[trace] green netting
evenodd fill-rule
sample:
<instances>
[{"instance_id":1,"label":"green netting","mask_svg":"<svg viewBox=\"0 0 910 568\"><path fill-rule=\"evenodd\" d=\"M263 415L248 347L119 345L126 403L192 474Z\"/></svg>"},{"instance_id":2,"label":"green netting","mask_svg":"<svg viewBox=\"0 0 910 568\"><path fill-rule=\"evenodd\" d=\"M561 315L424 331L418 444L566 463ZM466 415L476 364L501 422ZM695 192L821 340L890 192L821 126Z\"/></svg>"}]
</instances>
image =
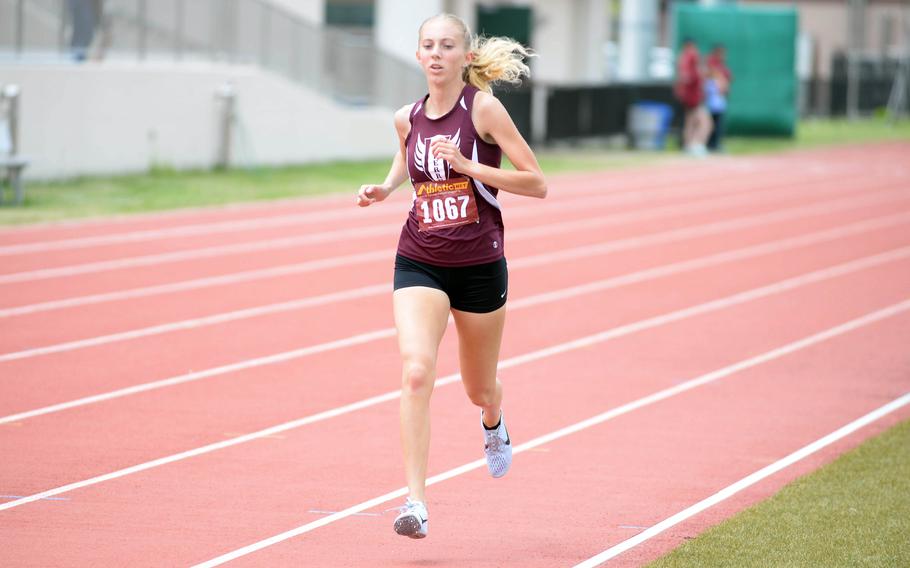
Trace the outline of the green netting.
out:
<instances>
[{"instance_id":1,"label":"green netting","mask_svg":"<svg viewBox=\"0 0 910 568\"><path fill-rule=\"evenodd\" d=\"M693 38L704 58L715 43L725 44L728 64L734 78L728 98L728 109L726 115L727 133L734 134L756 135L763 134L793 136L797 117L796 41L798 25L796 8L790 7L738 6L720 6L710 7L677 3L673 6L675 45L677 53L684 37Z\"/></svg>"}]
</instances>

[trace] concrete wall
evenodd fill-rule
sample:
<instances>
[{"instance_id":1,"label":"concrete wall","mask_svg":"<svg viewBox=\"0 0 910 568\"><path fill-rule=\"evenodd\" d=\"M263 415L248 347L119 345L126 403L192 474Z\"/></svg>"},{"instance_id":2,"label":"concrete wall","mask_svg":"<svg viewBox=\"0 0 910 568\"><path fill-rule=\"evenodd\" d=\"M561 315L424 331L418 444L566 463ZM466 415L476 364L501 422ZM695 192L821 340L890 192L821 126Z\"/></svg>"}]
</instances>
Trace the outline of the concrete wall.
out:
<instances>
[{"instance_id":1,"label":"concrete wall","mask_svg":"<svg viewBox=\"0 0 910 568\"><path fill-rule=\"evenodd\" d=\"M58 178L97 173L102 174L144 171L153 166L183 168L208 168L216 164L220 145L220 104L215 95L217 87L230 80L237 93L232 165L275 165L339 159L356 159L392 156L397 146L391 111L367 107L355 108L339 106L328 99L274 75L251 67L199 64L109 64L65 65L0 65L0 81L21 86L20 152L32 161L25 174L29 178Z\"/></svg>"}]
</instances>

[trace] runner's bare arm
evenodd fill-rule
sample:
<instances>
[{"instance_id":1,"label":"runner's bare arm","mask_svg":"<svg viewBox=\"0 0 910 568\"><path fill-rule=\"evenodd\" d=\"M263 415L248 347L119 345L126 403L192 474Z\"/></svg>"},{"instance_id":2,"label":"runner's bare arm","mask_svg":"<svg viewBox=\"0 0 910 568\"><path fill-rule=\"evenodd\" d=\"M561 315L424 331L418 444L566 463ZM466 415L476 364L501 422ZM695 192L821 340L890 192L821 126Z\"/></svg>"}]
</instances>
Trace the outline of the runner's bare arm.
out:
<instances>
[{"instance_id":1,"label":"runner's bare arm","mask_svg":"<svg viewBox=\"0 0 910 568\"><path fill-rule=\"evenodd\" d=\"M370 184L362 185L357 196L357 204L362 207L368 206L376 201L381 201L408 179L408 173L404 157L405 153L404 141L410 129L409 114L413 105L407 105L395 112L395 125L399 140L399 150L395 155L388 174L382 184Z\"/></svg>"},{"instance_id":2,"label":"runner's bare arm","mask_svg":"<svg viewBox=\"0 0 910 568\"><path fill-rule=\"evenodd\" d=\"M486 92L479 92L475 95L472 118L478 133L485 141L498 144L517 170L505 170L477 163L463 156L451 142L441 141L434 142L431 150L447 160L454 170L502 190L520 195L543 198L547 195L546 181L534 154L517 129L507 111L498 99Z\"/></svg>"}]
</instances>

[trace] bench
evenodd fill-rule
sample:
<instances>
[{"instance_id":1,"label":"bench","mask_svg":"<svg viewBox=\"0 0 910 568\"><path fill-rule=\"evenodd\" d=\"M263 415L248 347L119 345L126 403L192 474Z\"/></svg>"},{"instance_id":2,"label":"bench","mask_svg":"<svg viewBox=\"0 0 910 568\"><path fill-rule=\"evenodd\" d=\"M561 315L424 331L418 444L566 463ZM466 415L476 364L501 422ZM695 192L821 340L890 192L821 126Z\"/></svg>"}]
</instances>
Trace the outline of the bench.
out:
<instances>
[{"instance_id":1,"label":"bench","mask_svg":"<svg viewBox=\"0 0 910 568\"><path fill-rule=\"evenodd\" d=\"M0 91L0 171L5 172L5 176L0 179L0 205L4 200L4 185L9 185L14 195L15 204L21 204L23 200L24 189L22 179L22 173L29 161L16 153L16 137L14 133L17 110L18 87L12 85L8 85Z\"/></svg>"}]
</instances>

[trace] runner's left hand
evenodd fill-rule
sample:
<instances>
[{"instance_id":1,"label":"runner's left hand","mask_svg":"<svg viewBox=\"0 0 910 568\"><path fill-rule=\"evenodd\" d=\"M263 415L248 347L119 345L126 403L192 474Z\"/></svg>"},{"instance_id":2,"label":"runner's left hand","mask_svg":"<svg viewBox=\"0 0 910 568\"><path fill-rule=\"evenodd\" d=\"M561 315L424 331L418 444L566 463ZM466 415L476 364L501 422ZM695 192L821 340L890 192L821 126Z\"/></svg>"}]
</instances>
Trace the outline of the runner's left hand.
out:
<instances>
[{"instance_id":1,"label":"runner's left hand","mask_svg":"<svg viewBox=\"0 0 910 568\"><path fill-rule=\"evenodd\" d=\"M441 139L437 139L431 145L430 150L434 157L443 159L448 162L453 170L466 175L468 168L472 162L464 156L456 145L449 140Z\"/></svg>"}]
</instances>

